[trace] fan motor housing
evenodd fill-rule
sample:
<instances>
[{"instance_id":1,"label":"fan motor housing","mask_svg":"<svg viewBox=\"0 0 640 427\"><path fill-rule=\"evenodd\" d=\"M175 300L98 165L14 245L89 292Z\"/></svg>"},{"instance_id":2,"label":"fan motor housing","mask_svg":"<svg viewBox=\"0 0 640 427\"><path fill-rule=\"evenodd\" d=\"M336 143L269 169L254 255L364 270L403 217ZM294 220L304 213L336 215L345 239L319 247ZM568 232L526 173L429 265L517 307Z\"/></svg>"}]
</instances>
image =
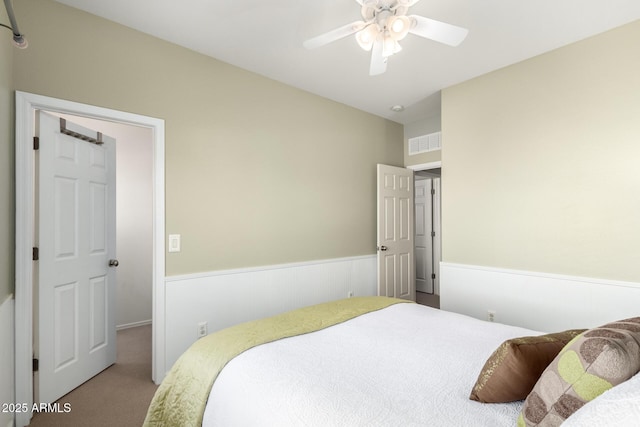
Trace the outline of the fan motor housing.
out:
<instances>
[{"instance_id":1,"label":"fan motor housing","mask_svg":"<svg viewBox=\"0 0 640 427\"><path fill-rule=\"evenodd\" d=\"M388 17L393 15L400 16L406 15L408 11L408 7L402 4L402 1L394 0L364 0L361 11L363 18L366 22L372 21L376 21L379 23L383 23Z\"/></svg>"}]
</instances>

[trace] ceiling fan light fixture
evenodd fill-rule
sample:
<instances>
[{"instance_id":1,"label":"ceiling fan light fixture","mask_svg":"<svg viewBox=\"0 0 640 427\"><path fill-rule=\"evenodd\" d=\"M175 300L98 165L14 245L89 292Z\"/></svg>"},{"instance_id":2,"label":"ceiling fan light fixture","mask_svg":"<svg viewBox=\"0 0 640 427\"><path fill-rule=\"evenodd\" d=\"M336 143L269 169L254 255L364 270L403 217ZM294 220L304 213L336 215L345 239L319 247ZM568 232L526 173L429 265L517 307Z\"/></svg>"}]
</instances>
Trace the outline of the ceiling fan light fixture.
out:
<instances>
[{"instance_id":1,"label":"ceiling fan light fixture","mask_svg":"<svg viewBox=\"0 0 640 427\"><path fill-rule=\"evenodd\" d=\"M464 40L468 33L468 29L418 15L408 15L409 8L421 0L355 0L361 7L361 13L363 20L348 24L302 42L307 49L313 49L341 39L348 36L355 35L356 40L362 49L371 52L370 76L380 75L386 71L388 58L402 50L399 42L405 38L408 33L451 46L457 46Z\"/></svg>"},{"instance_id":2,"label":"ceiling fan light fixture","mask_svg":"<svg viewBox=\"0 0 640 427\"><path fill-rule=\"evenodd\" d=\"M356 40L361 48L366 51L371 51L374 43L379 33L379 28L377 24L371 24L356 34Z\"/></svg>"},{"instance_id":3,"label":"ceiling fan light fixture","mask_svg":"<svg viewBox=\"0 0 640 427\"><path fill-rule=\"evenodd\" d=\"M390 37L392 37L395 41L399 41L405 38L409 32L412 26L411 20L406 16L393 16L388 19L386 27L389 32Z\"/></svg>"},{"instance_id":4,"label":"ceiling fan light fixture","mask_svg":"<svg viewBox=\"0 0 640 427\"><path fill-rule=\"evenodd\" d=\"M401 51L402 49L399 43L390 35L388 31L385 31L382 41L383 48L382 49L382 56L387 57L391 56Z\"/></svg>"},{"instance_id":5,"label":"ceiling fan light fixture","mask_svg":"<svg viewBox=\"0 0 640 427\"><path fill-rule=\"evenodd\" d=\"M361 12L362 16L365 21L370 21L374 19L377 12L377 4L378 0L366 0L362 2Z\"/></svg>"}]
</instances>

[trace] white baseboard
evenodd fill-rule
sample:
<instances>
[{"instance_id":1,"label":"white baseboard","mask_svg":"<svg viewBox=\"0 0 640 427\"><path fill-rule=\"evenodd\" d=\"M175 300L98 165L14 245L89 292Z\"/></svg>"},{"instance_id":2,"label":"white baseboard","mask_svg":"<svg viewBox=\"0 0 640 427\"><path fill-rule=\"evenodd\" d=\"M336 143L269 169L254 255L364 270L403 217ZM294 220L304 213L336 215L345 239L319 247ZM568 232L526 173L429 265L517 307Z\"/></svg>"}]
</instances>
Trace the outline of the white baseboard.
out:
<instances>
[{"instance_id":1,"label":"white baseboard","mask_svg":"<svg viewBox=\"0 0 640 427\"><path fill-rule=\"evenodd\" d=\"M356 296L377 295L377 278L376 255L364 256L232 270L171 277L166 277L166 321L165 325L166 347L166 371L197 338L197 325L201 322L207 322L209 333L240 323L276 314L305 306L348 297L350 291Z\"/></svg>"},{"instance_id":2,"label":"white baseboard","mask_svg":"<svg viewBox=\"0 0 640 427\"><path fill-rule=\"evenodd\" d=\"M13 295L11 295L0 303L0 403L4 403L15 402L14 391L14 354L15 350L14 337L14 302ZM0 425L5 425L9 427L13 427L15 422L13 414L0 411Z\"/></svg>"},{"instance_id":3,"label":"white baseboard","mask_svg":"<svg viewBox=\"0 0 640 427\"><path fill-rule=\"evenodd\" d=\"M151 325L152 323L152 319L148 319L150 320L146 320L135 322L119 325L116 326L116 331L118 331L132 328L142 326Z\"/></svg>"},{"instance_id":4,"label":"white baseboard","mask_svg":"<svg viewBox=\"0 0 640 427\"><path fill-rule=\"evenodd\" d=\"M440 267L441 275L441 309L463 313L486 321L488 309L495 312L495 321L541 331L550 332L573 328L591 328L613 321L625 318L640 316L640 283L570 276L449 263L442 262Z\"/></svg>"}]
</instances>

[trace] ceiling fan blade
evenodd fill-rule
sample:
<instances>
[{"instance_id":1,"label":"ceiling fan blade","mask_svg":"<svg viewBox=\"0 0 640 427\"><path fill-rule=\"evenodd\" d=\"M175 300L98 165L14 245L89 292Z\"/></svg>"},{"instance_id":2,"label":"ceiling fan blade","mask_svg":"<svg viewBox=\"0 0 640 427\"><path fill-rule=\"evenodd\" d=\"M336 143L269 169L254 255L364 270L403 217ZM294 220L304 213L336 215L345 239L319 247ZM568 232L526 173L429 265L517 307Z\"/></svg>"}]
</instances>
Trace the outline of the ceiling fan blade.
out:
<instances>
[{"instance_id":1,"label":"ceiling fan blade","mask_svg":"<svg viewBox=\"0 0 640 427\"><path fill-rule=\"evenodd\" d=\"M379 75L385 73L387 66L387 57L383 57L383 44L381 40L376 40L373 45L371 57L370 70L370 76Z\"/></svg>"},{"instance_id":2,"label":"ceiling fan blade","mask_svg":"<svg viewBox=\"0 0 640 427\"><path fill-rule=\"evenodd\" d=\"M413 22L412 27L409 32L416 35L455 47L459 45L466 37L468 33L468 29L417 15L410 15L409 17Z\"/></svg>"},{"instance_id":3,"label":"ceiling fan blade","mask_svg":"<svg viewBox=\"0 0 640 427\"><path fill-rule=\"evenodd\" d=\"M308 49L314 49L346 37L355 33L363 29L367 24L363 21L355 21L355 22L345 25L330 31L307 40L303 44L304 47Z\"/></svg>"}]
</instances>

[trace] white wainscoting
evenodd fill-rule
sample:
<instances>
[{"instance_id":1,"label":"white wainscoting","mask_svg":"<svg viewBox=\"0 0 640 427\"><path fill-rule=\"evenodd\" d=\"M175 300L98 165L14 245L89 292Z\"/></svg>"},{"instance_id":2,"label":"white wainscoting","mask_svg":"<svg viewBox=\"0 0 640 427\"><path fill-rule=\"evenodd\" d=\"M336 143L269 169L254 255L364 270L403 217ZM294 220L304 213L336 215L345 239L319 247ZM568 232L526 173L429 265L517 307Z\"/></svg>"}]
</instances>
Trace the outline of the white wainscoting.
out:
<instances>
[{"instance_id":1,"label":"white wainscoting","mask_svg":"<svg viewBox=\"0 0 640 427\"><path fill-rule=\"evenodd\" d=\"M179 356L197 339L198 323L207 322L209 333L240 323L273 315L305 306L345 298L352 292L354 296L369 296L377 294L377 264L375 255L242 269L221 271L181 276L166 277L166 370L170 369Z\"/></svg>"},{"instance_id":2,"label":"white wainscoting","mask_svg":"<svg viewBox=\"0 0 640 427\"><path fill-rule=\"evenodd\" d=\"M440 303L442 309L465 314L481 319L486 320L488 310L495 311L495 322L520 326L540 331L550 332L574 328L588 328L625 318L640 316L640 283L615 281L513 270L450 263L442 262L441 267L441 290Z\"/></svg>"},{"instance_id":3,"label":"white wainscoting","mask_svg":"<svg viewBox=\"0 0 640 427\"><path fill-rule=\"evenodd\" d=\"M4 301L0 302L0 404L5 403L15 403L14 392L14 353L15 349L14 340L14 302L13 295L9 295ZM14 414L6 412L0 411L0 426L13 426L14 422Z\"/></svg>"}]
</instances>

